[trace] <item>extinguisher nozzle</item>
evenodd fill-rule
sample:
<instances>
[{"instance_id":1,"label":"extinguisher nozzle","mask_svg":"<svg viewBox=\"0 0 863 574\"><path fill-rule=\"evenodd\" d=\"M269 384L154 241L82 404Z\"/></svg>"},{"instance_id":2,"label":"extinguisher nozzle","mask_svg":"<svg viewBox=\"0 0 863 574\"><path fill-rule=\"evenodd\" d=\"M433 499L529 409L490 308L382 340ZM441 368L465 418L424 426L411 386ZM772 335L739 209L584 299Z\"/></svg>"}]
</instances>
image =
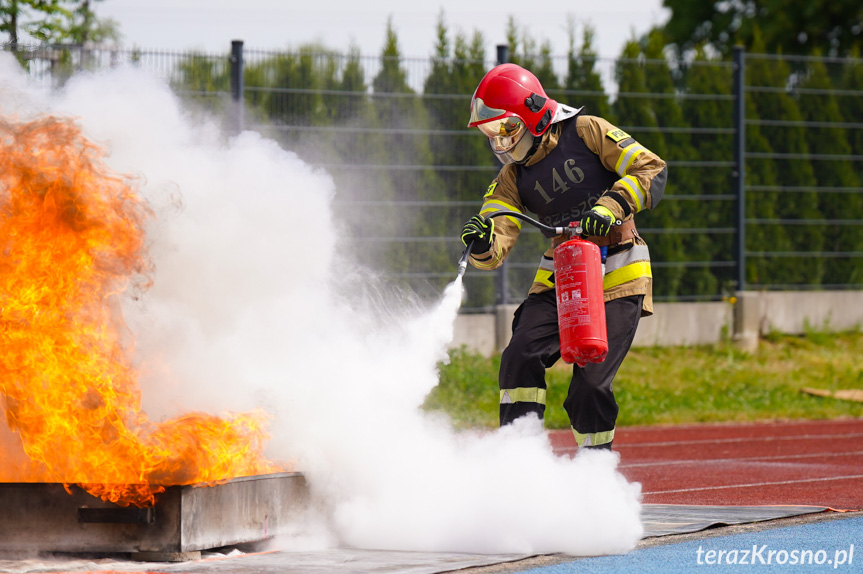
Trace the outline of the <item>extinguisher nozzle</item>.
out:
<instances>
[{"instance_id":1,"label":"extinguisher nozzle","mask_svg":"<svg viewBox=\"0 0 863 574\"><path fill-rule=\"evenodd\" d=\"M461 277L465 274L467 267L473 244L473 240L467 244L459 260L459 266L457 274L457 277Z\"/></svg>"},{"instance_id":2,"label":"extinguisher nozzle","mask_svg":"<svg viewBox=\"0 0 863 574\"><path fill-rule=\"evenodd\" d=\"M467 268L467 262L466 260L459 262L459 266L457 274L457 278L458 278L462 277L465 273Z\"/></svg>"}]
</instances>

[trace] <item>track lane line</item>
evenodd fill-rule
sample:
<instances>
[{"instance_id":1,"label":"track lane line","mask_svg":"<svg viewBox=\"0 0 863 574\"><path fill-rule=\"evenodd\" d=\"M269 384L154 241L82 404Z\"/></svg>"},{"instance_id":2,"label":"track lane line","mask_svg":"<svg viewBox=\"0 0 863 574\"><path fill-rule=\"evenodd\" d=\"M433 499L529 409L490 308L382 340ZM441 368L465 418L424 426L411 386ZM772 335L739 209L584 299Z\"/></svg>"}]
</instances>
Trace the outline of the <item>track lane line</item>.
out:
<instances>
[{"instance_id":1,"label":"track lane line","mask_svg":"<svg viewBox=\"0 0 863 574\"><path fill-rule=\"evenodd\" d=\"M643 492L642 495L666 494L705 491L714 490L768 486L830 481L859 479L863 479L863 474L858 475L851 475L835 477L817 478L792 480L742 484L726 485L703 487L698 487L683 489L677 489L657 491Z\"/></svg>"},{"instance_id":2,"label":"track lane line","mask_svg":"<svg viewBox=\"0 0 863 574\"><path fill-rule=\"evenodd\" d=\"M863 455L863 451L848 451L850 452L832 453L820 453L788 455L780 455L764 457L718 458L720 459L696 459L665 461L660 461L636 463L623 463L618 465L618 469L686 464L707 463L724 463L794 459L850 456L859 455Z\"/></svg>"},{"instance_id":3,"label":"track lane line","mask_svg":"<svg viewBox=\"0 0 863 574\"><path fill-rule=\"evenodd\" d=\"M863 433L849 433L845 434L804 435L786 436L773 436L709 439L705 439L686 441L675 441L644 443L614 443L614 449L649 447L714 444L727 443L778 441L837 439L863 438ZM568 445L566 446L553 446L553 451L559 454L579 451L576 445Z\"/></svg>"},{"instance_id":4,"label":"track lane line","mask_svg":"<svg viewBox=\"0 0 863 574\"><path fill-rule=\"evenodd\" d=\"M751 442L776 441L781 440L812 440L835 439L863 438L863 433L849 433L843 434L804 435L786 436L743 437L737 438L710 439L686 441L674 441L647 443L614 443L614 449L629 448L692 445L728 443ZM563 447L567 449L575 448L577 447Z\"/></svg>"}]
</instances>

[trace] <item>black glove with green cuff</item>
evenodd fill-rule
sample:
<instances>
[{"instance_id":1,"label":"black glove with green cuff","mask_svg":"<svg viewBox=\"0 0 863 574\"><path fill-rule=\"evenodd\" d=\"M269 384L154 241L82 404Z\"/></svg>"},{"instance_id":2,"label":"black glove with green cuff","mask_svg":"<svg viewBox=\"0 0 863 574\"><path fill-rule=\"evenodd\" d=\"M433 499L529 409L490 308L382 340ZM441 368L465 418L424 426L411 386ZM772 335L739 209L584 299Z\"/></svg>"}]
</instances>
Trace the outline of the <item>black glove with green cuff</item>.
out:
<instances>
[{"instance_id":1,"label":"black glove with green cuff","mask_svg":"<svg viewBox=\"0 0 863 574\"><path fill-rule=\"evenodd\" d=\"M473 242L471 249L471 253L485 253L491 249L492 239L494 231L494 223L493 219L486 219L480 215L475 215L468 220L464 225L461 237L462 241L466 246Z\"/></svg>"},{"instance_id":2,"label":"black glove with green cuff","mask_svg":"<svg viewBox=\"0 0 863 574\"><path fill-rule=\"evenodd\" d=\"M584 235L589 236L605 236L609 234L612 224L615 220L614 214L607 208L600 205L596 205L583 217L580 223Z\"/></svg>"}]
</instances>

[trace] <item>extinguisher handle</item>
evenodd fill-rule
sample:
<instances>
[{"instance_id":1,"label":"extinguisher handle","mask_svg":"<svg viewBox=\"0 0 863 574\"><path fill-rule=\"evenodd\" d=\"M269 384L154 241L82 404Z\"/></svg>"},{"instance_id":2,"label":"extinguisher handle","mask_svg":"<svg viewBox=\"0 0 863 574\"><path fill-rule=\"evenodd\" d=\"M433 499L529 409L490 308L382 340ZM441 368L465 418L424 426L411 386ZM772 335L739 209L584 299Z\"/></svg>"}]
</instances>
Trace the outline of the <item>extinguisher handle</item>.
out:
<instances>
[{"instance_id":1,"label":"extinguisher handle","mask_svg":"<svg viewBox=\"0 0 863 574\"><path fill-rule=\"evenodd\" d=\"M565 229L566 234L573 236L581 236L583 232L583 228L579 224L579 222L572 222L569 227ZM622 220L617 219L613 222L613 226L617 226L622 225Z\"/></svg>"}]
</instances>

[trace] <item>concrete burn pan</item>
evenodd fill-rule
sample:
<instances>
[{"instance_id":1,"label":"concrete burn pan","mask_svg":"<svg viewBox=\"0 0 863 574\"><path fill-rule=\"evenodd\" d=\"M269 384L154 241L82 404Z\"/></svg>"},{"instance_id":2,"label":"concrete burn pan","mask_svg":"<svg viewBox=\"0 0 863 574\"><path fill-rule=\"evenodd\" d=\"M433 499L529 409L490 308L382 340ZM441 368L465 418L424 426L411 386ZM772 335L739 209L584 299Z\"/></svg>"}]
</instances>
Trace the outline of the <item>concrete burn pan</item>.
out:
<instances>
[{"instance_id":1,"label":"concrete burn pan","mask_svg":"<svg viewBox=\"0 0 863 574\"><path fill-rule=\"evenodd\" d=\"M170 486L156 497L156 504L151 508L122 507L101 500L72 485L70 495L60 483L0 483L0 553L35 554L46 552L96 553L131 553L133 558L144 560L185 560L198 558L202 550L266 540L283 533L290 521L300 515L306 505L308 489L301 473L280 473L238 478L212 486Z\"/></svg>"}]
</instances>

